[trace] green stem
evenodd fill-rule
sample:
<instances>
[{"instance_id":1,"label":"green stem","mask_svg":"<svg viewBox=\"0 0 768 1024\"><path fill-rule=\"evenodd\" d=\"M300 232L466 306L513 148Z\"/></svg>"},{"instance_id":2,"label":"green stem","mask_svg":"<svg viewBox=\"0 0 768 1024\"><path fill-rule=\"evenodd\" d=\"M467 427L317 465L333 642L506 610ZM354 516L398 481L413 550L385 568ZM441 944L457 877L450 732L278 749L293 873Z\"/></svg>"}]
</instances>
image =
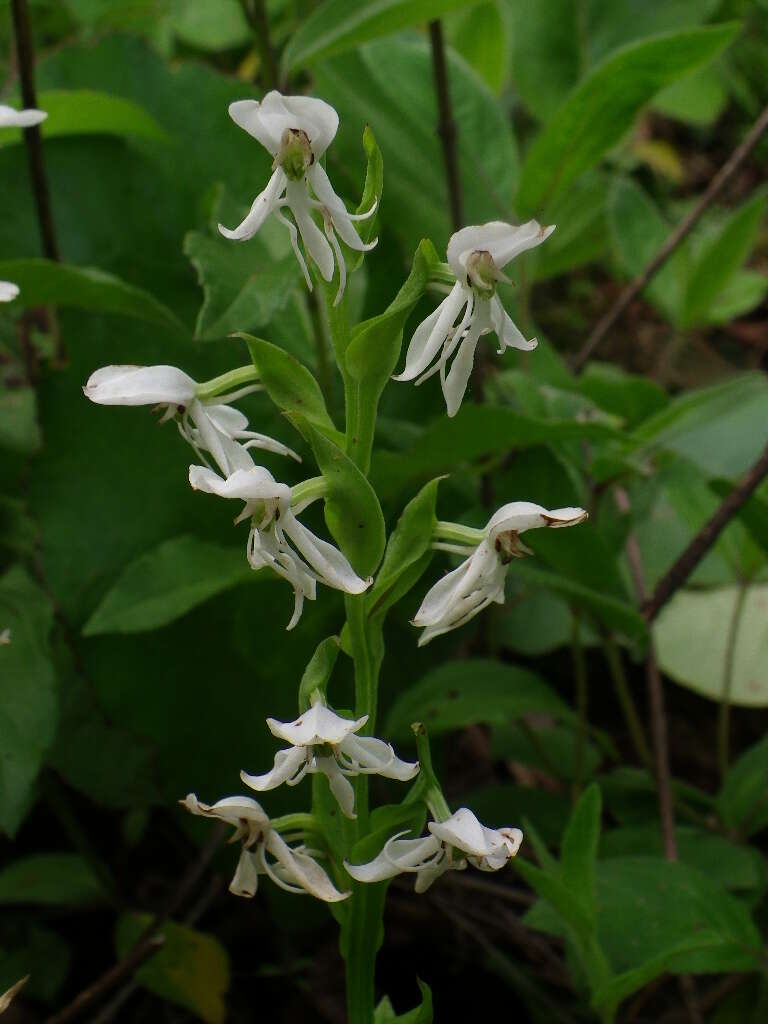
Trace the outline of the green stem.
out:
<instances>
[{"instance_id":1,"label":"green stem","mask_svg":"<svg viewBox=\"0 0 768 1024\"><path fill-rule=\"evenodd\" d=\"M258 370L255 366L251 365L237 368L198 385L196 389L197 397L202 400L206 400L254 383L258 383L260 379Z\"/></svg>"},{"instance_id":2,"label":"green stem","mask_svg":"<svg viewBox=\"0 0 768 1024\"><path fill-rule=\"evenodd\" d=\"M730 740L730 721L731 695L736 644L741 617L747 590L747 582L742 582L739 588L728 629L724 664L722 692L718 718L718 735L717 740L718 762L721 779L724 779L728 769Z\"/></svg>"},{"instance_id":3,"label":"green stem","mask_svg":"<svg viewBox=\"0 0 768 1024\"><path fill-rule=\"evenodd\" d=\"M586 734L588 726L588 683L584 651L581 641L581 621L578 612L574 611L573 615L571 644L572 656L576 686L576 704L578 721L574 758L573 800L577 800L583 788L585 769Z\"/></svg>"},{"instance_id":4,"label":"green stem","mask_svg":"<svg viewBox=\"0 0 768 1024\"><path fill-rule=\"evenodd\" d=\"M320 476L311 478L300 483L291 488L291 507L302 505L306 502L324 497L327 492L327 482L324 477Z\"/></svg>"},{"instance_id":5,"label":"green stem","mask_svg":"<svg viewBox=\"0 0 768 1024\"><path fill-rule=\"evenodd\" d=\"M619 650L613 637L610 633L604 633L601 638L604 653L609 669L618 701L637 756L649 773L653 775L653 763L651 753L640 718L633 699Z\"/></svg>"}]
</instances>

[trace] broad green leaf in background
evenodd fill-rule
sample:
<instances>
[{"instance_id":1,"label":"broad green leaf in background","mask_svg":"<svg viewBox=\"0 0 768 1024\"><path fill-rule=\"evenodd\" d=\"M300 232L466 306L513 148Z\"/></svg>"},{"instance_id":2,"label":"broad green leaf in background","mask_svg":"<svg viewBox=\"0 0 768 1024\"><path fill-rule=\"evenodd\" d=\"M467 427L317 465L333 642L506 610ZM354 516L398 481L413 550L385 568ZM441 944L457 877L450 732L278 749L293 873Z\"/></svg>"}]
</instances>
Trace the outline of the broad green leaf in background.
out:
<instances>
[{"instance_id":1,"label":"broad green leaf in background","mask_svg":"<svg viewBox=\"0 0 768 1024\"><path fill-rule=\"evenodd\" d=\"M245 45L252 41L253 31L247 21L241 4L236 0L218 0L214 3L198 0L171 0L168 24L172 32L184 43L199 50L215 52Z\"/></svg>"},{"instance_id":2,"label":"broad green leaf in background","mask_svg":"<svg viewBox=\"0 0 768 1024\"><path fill-rule=\"evenodd\" d=\"M751 835L768 825L768 787L766 783L768 776L768 736L744 752L730 767L717 797L717 809L724 823L731 829L737 829L745 835Z\"/></svg>"},{"instance_id":3,"label":"broad green leaf in background","mask_svg":"<svg viewBox=\"0 0 768 1024\"><path fill-rule=\"evenodd\" d=\"M53 262L45 259L32 258L28 259L0 261L0 279L15 281L21 290L15 304L26 307L50 304L108 313L115 313L137 318L186 335L186 330L174 313L151 294L101 270Z\"/></svg>"},{"instance_id":4,"label":"broad green leaf in background","mask_svg":"<svg viewBox=\"0 0 768 1024\"><path fill-rule=\"evenodd\" d=\"M638 111L663 87L711 59L734 40L739 24L728 23L661 35L626 46L607 59L574 90L538 136L526 156L518 196L519 213L523 217L542 214L558 193L564 191L577 176L595 165L605 152L618 142L631 125Z\"/></svg>"},{"instance_id":5,"label":"broad green leaf in background","mask_svg":"<svg viewBox=\"0 0 768 1024\"><path fill-rule=\"evenodd\" d=\"M196 322L195 337L201 340L214 340L223 338L235 331L252 331L263 327L285 307L299 278L300 270L289 247L277 258L260 236L245 242L235 243L220 236L193 231L184 239L184 251L196 270L205 297Z\"/></svg>"},{"instance_id":6,"label":"broad green leaf in background","mask_svg":"<svg viewBox=\"0 0 768 1024\"><path fill-rule=\"evenodd\" d=\"M319 64L314 73L315 90L338 110L341 120L339 133L328 154L328 169L334 181L347 177L353 197L359 194L361 173L360 136L369 122L386 162L386 187L380 215L411 252L425 236L433 240L441 255L452 231L441 144L436 129L438 117L429 44L417 36L382 40L362 46L358 51ZM446 56L458 136L458 151L466 218L469 223L480 223L493 219L513 219L510 202L518 179L517 150L506 113L480 77L449 48Z\"/></svg>"},{"instance_id":7,"label":"broad green leaf in background","mask_svg":"<svg viewBox=\"0 0 768 1024\"><path fill-rule=\"evenodd\" d=\"M688 459L710 476L731 480L739 478L759 457L765 445L765 425L768 406L768 382L762 373L749 373L736 376L711 386L686 392L677 397L658 413L648 418L636 429L629 442L630 451L643 458L649 458L660 449L670 450Z\"/></svg>"},{"instance_id":8,"label":"broad green leaf in background","mask_svg":"<svg viewBox=\"0 0 768 1024\"><path fill-rule=\"evenodd\" d=\"M244 550L221 546L190 536L181 536L164 542L128 565L103 598L83 628L84 635L89 636L107 633L134 633L158 628L177 619L193 608L225 590L251 580L269 579L269 574L255 574L248 565Z\"/></svg>"},{"instance_id":9,"label":"broad green leaf in background","mask_svg":"<svg viewBox=\"0 0 768 1024\"><path fill-rule=\"evenodd\" d=\"M547 243L531 253L531 263L535 280L543 280L555 276L598 259L607 247L606 210L609 182L605 174L598 170L582 175L570 188L553 202L548 219L558 227Z\"/></svg>"},{"instance_id":10,"label":"broad green leaf in background","mask_svg":"<svg viewBox=\"0 0 768 1024\"><path fill-rule=\"evenodd\" d=\"M508 26L497 0L492 0L458 10L443 21L444 29L450 44L483 79L494 94L499 95L505 85L509 60Z\"/></svg>"},{"instance_id":11,"label":"broad green leaf in background","mask_svg":"<svg viewBox=\"0 0 768 1024\"><path fill-rule=\"evenodd\" d=\"M67 90L42 90L37 97L37 106L49 114L40 127L44 139L70 135L105 134L152 139L160 142L166 138L165 132L151 115L138 104L119 96L87 89ZM0 128L0 146L12 143L20 143L23 138L22 130L15 128Z\"/></svg>"},{"instance_id":12,"label":"broad green leaf in background","mask_svg":"<svg viewBox=\"0 0 768 1024\"><path fill-rule=\"evenodd\" d=\"M0 871L0 905L31 904L72 906L102 904L105 900L105 894L102 886L89 864L80 855L63 853L31 855L13 862Z\"/></svg>"},{"instance_id":13,"label":"broad green leaf in background","mask_svg":"<svg viewBox=\"0 0 768 1024\"><path fill-rule=\"evenodd\" d=\"M537 675L525 669L484 659L468 659L449 662L430 672L395 701L387 716L385 732L394 739L405 740L412 738L411 724L417 721L424 722L432 736L473 724L503 725L532 712L546 712L564 720L572 719L572 712L556 693Z\"/></svg>"},{"instance_id":14,"label":"broad green leaf in background","mask_svg":"<svg viewBox=\"0 0 768 1024\"><path fill-rule=\"evenodd\" d=\"M760 271L745 268L736 271L725 285L708 311L707 318L710 324L723 324L748 313L760 305L768 292L768 276Z\"/></svg>"},{"instance_id":15,"label":"broad green leaf in background","mask_svg":"<svg viewBox=\"0 0 768 1024\"><path fill-rule=\"evenodd\" d=\"M362 44L377 37L391 34L413 25L424 24L457 9L470 6L479 0L325 0L301 25L291 39L282 56L282 69L284 74L297 67L313 64L318 60L356 49Z\"/></svg>"},{"instance_id":16,"label":"broad green leaf in background","mask_svg":"<svg viewBox=\"0 0 768 1024\"><path fill-rule=\"evenodd\" d=\"M41 437L37 418L37 396L35 390L29 387L7 388L0 382L0 448L24 454L30 454L39 449Z\"/></svg>"},{"instance_id":17,"label":"broad green leaf in background","mask_svg":"<svg viewBox=\"0 0 768 1024\"><path fill-rule=\"evenodd\" d=\"M602 804L600 791L597 785L593 783L584 792L576 805L563 835L561 847L561 878L589 916L595 918L595 871L598 845L600 837Z\"/></svg>"},{"instance_id":18,"label":"broad green leaf in background","mask_svg":"<svg viewBox=\"0 0 768 1024\"><path fill-rule=\"evenodd\" d=\"M657 384L644 375L630 374L617 365L595 361L590 361L578 379L579 389L603 409L624 419L628 427L632 428L648 417L664 408L669 400L665 391Z\"/></svg>"},{"instance_id":19,"label":"broad green leaf in background","mask_svg":"<svg viewBox=\"0 0 768 1024\"><path fill-rule=\"evenodd\" d=\"M0 580L0 632L8 629L7 642L0 644L0 830L13 836L30 806L35 781L55 732L58 706L55 676L49 649L49 634L53 619L53 608L45 595L22 568L12 568Z\"/></svg>"},{"instance_id":20,"label":"broad green leaf in background","mask_svg":"<svg viewBox=\"0 0 768 1024\"><path fill-rule=\"evenodd\" d=\"M300 415L292 414L292 418L311 445L319 468L327 484L325 499L325 517L330 532L357 572L364 577L373 573L381 560L385 545L385 526L380 506L373 488L354 463L334 443Z\"/></svg>"},{"instance_id":21,"label":"broad green leaf in background","mask_svg":"<svg viewBox=\"0 0 768 1024\"><path fill-rule=\"evenodd\" d=\"M705 67L677 81L657 95L653 103L653 108L664 116L697 126L710 124L720 116L728 102L728 92L723 76L718 67L714 65Z\"/></svg>"},{"instance_id":22,"label":"broad green leaf in background","mask_svg":"<svg viewBox=\"0 0 768 1024\"><path fill-rule=\"evenodd\" d=\"M31 922L25 925L13 927L7 930L0 941L0 993L4 992L22 977L30 976L24 988L25 995L48 1002L56 997L67 976L72 957L70 944L54 931L39 926ZM0 1008L3 1000L0 996Z\"/></svg>"},{"instance_id":23,"label":"broad green leaf in background","mask_svg":"<svg viewBox=\"0 0 768 1024\"><path fill-rule=\"evenodd\" d=\"M619 176L610 192L608 204L609 222L613 248L621 268L629 277L636 277L644 270L667 239L672 229L648 194L632 179ZM679 322L689 270L690 257L686 246L682 245L660 269L643 293L673 323Z\"/></svg>"},{"instance_id":24,"label":"broad green leaf in background","mask_svg":"<svg viewBox=\"0 0 768 1024\"><path fill-rule=\"evenodd\" d=\"M618 437L617 431L602 423L576 421L572 419L548 419L523 415L509 408L489 405L477 405L465 402L457 415L449 419L443 415L428 423L422 435L404 453L380 452L374 457L372 474L379 494L390 497L423 476L456 470L458 466L484 456L506 453L514 448L573 440L607 440Z\"/></svg>"},{"instance_id":25,"label":"broad green leaf in background","mask_svg":"<svg viewBox=\"0 0 768 1024\"><path fill-rule=\"evenodd\" d=\"M714 236L707 243L692 271L685 294L681 320L684 327L690 327L707 322L709 309L715 304L733 276L750 254L765 216L766 204L766 193L762 189L729 216Z\"/></svg>"},{"instance_id":26,"label":"broad green leaf in background","mask_svg":"<svg viewBox=\"0 0 768 1024\"><path fill-rule=\"evenodd\" d=\"M566 725L538 724L528 720L523 723L515 723L501 727L494 727L491 739L492 755L494 759L521 763L551 776L573 783L579 775L588 779L594 776L604 756L593 742L579 740L572 727ZM562 832L562 827L557 834L558 841Z\"/></svg>"},{"instance_id":27,"label":"broad green leaf in background","mask_svg":"<svg viewBox=\"0 0 768 1024\"><path fill-rule=\"evenodd\" d=\"M253 364L258 372L260 380L272 401L285 413L297 414L323 433L342 442L344 438L336 430L327 411L324 398L317 382L309 370L287 351L265 340L238 333L247 343Z\"/></svg>"},{"instance_id":28,"label":"broad green leaf in background","mask_svg":"<svg viewBox=\"0 0 768 1024\"><path fill-rule=\"evenodd\" d=\"M156 954L136 971L135 978L145 988L154 994L184 1008L208 1024L223 1024L227 1017L225 997L230 985L230 970L227 952L217 939L211 935L168 921L162 928L164 944ZM119 958L125 958L152 920L150 915L133 913L118 918L115 941Z\"/></svg>"},{"instance_id":29,"label":"broad green leaf in background","mask_svg":"<svg viewBox=\"0 0 768 1024\"><path fill-rule=\"evenodd\" d=\"M659 663L664 672L679 683L712 700L719 701L723 696L729 632L738 606L739 587L733 586L698 590L680 590L659 615L654 627L654 635ZM736 628L730 686L730 702L740 706L757 707L768 706L768 585L755 584L747 587Z\"/></svg>"}]
</instances>

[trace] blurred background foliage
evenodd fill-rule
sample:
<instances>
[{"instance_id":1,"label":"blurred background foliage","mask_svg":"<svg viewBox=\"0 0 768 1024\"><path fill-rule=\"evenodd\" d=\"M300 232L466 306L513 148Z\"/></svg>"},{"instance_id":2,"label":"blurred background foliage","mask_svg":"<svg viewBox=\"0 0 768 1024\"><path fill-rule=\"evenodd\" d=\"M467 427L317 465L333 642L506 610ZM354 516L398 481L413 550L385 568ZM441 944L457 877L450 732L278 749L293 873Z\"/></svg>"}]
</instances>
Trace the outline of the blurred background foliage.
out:
<instances>
[{"instance_id":1,"label":"blurred background foliage","mask_svg":"<svg viewBox=\"0 0 768 1024\"><path fill-rule=\"evenodd\" d=\"M765 140L577 376L568 361L626 281L643 269L768 102L768 4L763 0L414 0L239 3L235 0L36 0L31 4L46 163L62 266L43 261L20 132L0 129L0 276L20 283L21 299L0 311L0 626L12 639L0 647L0 991L32 974L8 1020L43 1020L114 963L168 899L208 833L173 808L189 789L210 800L230 791L239 770L262 771L275 751L264 717L293 718L296 683L316 643L342 621L339 597L325 589L288 638L289 589L249 572L228 511L187 487L188 454L171 426L159 428L148 411L98 408L82 400L81 385L103 363L174 363L201 380L248 360L232 330L251 330L288 349L317 374L337 417L342 389L318 358L317 315L280 229L236 247L218 236L216 222L236 223L268 176L269 156L227 118L227 104L274 86L321 95L338 109L342 128L326 159L337 187L356 202L365 169L361 130L370 123L385 159L379 243L350 285L357 316L376 314L392 299L422 236L443 250L451 231L426 21L443 18L467 223L532 217L559 225L551 241L519 262L504 301L538 351L489 359L484 399L447 420L437 386L387 388L371 475L391 524L420 485L441 472L439 518L484 524L483 478L492 486L495 506L517 499L590 508L588 525L529 540L537 556L512 567L506 605L420 650L409 622L420 595L401 601L388 626L382 690L384 733L408 750L410 722L428 723L453 805L470 805L489 825L526 824L520 870L495 879L452 877L417 902L407 886L394 885L378 978L397 1011L416 1002L414 972L432 985L438 1022L476 1015L480 992L488 1010L538 1022L595 1020L609 1006L624 1020L760 1024L768 1013L764 947L768 805L768 488L762 484L652 627L668 703L679 862L665 861L648 753L643 662L649 638L623 549L635 537L650 590L764 448L768 434L768 257ZM343 1020L341 967L326 909L270 890L243 904L223 891L232 854L218 854L210 887L166 929L166 943L101 1020L251 1020L257 1006L276 1020ZM0 101L19 103L9 3L0 1ZM256 426L311 455L263 394L242 402ZM305 794L283 789L270 793L270 814L303 806ZM628 496L629 512L614 502L617 484ZM376 1021L396 1019L384 1003ZM449 564L436 556L432 579Z\"/></svg>"}]
</instances>

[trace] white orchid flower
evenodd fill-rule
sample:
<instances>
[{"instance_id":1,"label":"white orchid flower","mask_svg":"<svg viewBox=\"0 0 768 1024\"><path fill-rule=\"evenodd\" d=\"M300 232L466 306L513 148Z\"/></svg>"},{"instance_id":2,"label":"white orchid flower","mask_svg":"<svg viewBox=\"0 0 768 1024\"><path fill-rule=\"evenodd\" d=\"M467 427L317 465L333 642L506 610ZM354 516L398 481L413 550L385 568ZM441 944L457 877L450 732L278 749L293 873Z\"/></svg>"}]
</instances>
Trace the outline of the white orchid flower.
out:
<instances>
[{"instance_id":1,"label":"white orchid flower","mask_svg":"<svg viewBox=\"0 0 768 1024\"><path fill-rule=\"evenodd\" d=\"M254 464L247 450L253 447L301 460L293 450L268 436L248 430L248 418L228 404L261 388L259 384L251 384L230 393L201 401L197 394L199 385L179 368L163 365L153 366L111 365L94 371L83 389L85 396L97 404L134 406L152 405L166 408L160 422L175 418L182 436L194 449L202 461L207 461L201 452L208 451L225 476L239 469L250 469Z\"/></svg>"},{"instance_id":2,"label":"white orchid flower","mask_svg":"<svg viewBox=\"0 0 768 1024\"><path fill-rule=\"evenodd\" d=\"M555 226L542 227L536 220L519 226L496 221L479 226L466 227L453 234L448 244L447 259L457 280L448 296L416 329L408 347L404 371L392 378L401 381L416 380L417 385L439 372L449 417L455 416L461 405L473 366L475 351L480 337L494 331L499 341L499 355L509 346L529 352L537 346L537 339L526 340L504 309L496 292L497 282L509 280L501 270L517 255L542 243L554 231ZM452 358L450 369L446 372L448 361Z\"/></svg>"},{"instance_id":3,"label":"white orchid flower","mask_svg":"<svg viewBox=\"0 0 768 1024\"><path fill-rule=\"evenodd\" d=\"M346 266L337 235L352 249L361 252L373 249L377 240L365 245L358 235L353 222L367 219L376 211L376 201L366 213L358 215L349 214L343 202L335 192L320 159L336 135L339 118L333 107L319 99L301 96L285 96L271 90L261 102L250 100L236 101L229 106L229 113L235 123L259 141L274 158L272 175L264 191L258 195L242 223L231 230L219 224L219 230L227 239L248 240L256 234L269 214L273 213L289 230L292 247L311 291L313 283L298 243L298 234L324 280L331 281L334 273L334 257L339 269L340 281L336 302L340 301L346 285ZM312 216L314 210L322 216L323 232L318 226ZM286 207L292 212L294 223L284 216L282 211Z\"/></svg>"},{"instance_id":4,"label":"white orchid flower","mask_svg":"<svg viewBox=\"0 0 768 1024\"><path fill-rule=\"evenodd\" d=\"M415 626L425 628L419 639L419 646L423 646L437 636L463 625L490 604L504 602L506 572L512 558L532 553L520 540L520 534L530 529L544 527L557 528L576 525L589 517L584 509L572 507L549 510L530 502L512 502L499 509L490 519L474 547L465 542L460 544L435 544L436 548L468 556L458 567L444 576L429 590L412 622ZM474 533L457 527L456 532Z\"/></svg>"},{"instance_id":5,"label":"white orchid flower","mask_svg":"<svg viewBox=\"0 0 768 1024\"><path fill-rule=\"evenodd\" d=\"M251 524L247 545L247 557L252 568L269 567L292 584L295 597L294 613L286 629L292 629L300 619L304 598L315 600L317 581L350 594L360 594L370 586L372 578L364 580L357 576L347 559L336 547L318 537L300 523L296 515L308 502L294 512L291 508L291 488L279 482L263 467L253 466L249 469L237 469L224 480L210 469L200 466L190 466L189 479L192 488L227 498L243 500L246 504L234 523L250 518Z\"/></svg>"},{"instance_id":6,"label":"white orchid flower","mask_svg":"<svg viewBox=\"0 0 768 1024\"><path fill-rule=\"evenodd\" d=\"M401 781L411 780L419 771L419 764L406 762L397 757L391 745L378 738L354 735L367 723L367 715L356 720L344 719L319 701L292 723L283 723L273 719L267 719L268 726L273 735L291 744L288 749L280 750L275 756L273 770L257 777L241 771L241 780L252 789L261 792L273 789L282 784L295 785L307 774L324 773L327 777L333 794L347 818L354 818L354 790L347 777L363 774L376 774Z\"/></svg>"},{"instance_id":7,"label":"white orchid flower","mask_svg":"<svg viewBox=\"0 0 768 1024\"><path fill-rule=\"evenodd\" d=\"M491 829L481 824L469 808L461 808L443 822L430 821L427 826L430 835L411 839L402 839L407 832L397 834L388 840L379 855L367 864L355 865L345 862L345 867L351 877L360 882L380 882L402 873L416 873L415 891L422 894L447 870L464 870L468 862L483 871L497 871L517 854L523 838L522 830L514 828Z\"/></svg>"},{"instance_id":8,"label":"white orchid flower","mask_svg":"<svg viewBox=\"0 0 768 1024\"><path fill-rule=\"evenodd\" d=\"M256 894L259 874L266 874L282 889L295 893L307 893L327 902L336 902L344 899L350 894L337 891L325 872L313 858L305 846L291 847L271 825L268 817L259 804L251 798L242 796L224 798L211 805L200 802L192 792L180 803L193 814L221 820L236 828L230 842L242 841L242 850L236 871L229 888L236 895L251 897Z\"/></svg>"},{"instance_id":9,"label":"white orchid flower","mask_svg":"<svg viewBox=\"0 0 768 1024\"><path fill-rule=\"evenodd\" d=\"M0 128L7 127L17 127L26 128L39 124L48 116L46 112L32 108L18 111L11 107L0 104ZM0 281L0 302L11 302L19 295L19 287L12 282Z\"/></svg>"}]
</instances>

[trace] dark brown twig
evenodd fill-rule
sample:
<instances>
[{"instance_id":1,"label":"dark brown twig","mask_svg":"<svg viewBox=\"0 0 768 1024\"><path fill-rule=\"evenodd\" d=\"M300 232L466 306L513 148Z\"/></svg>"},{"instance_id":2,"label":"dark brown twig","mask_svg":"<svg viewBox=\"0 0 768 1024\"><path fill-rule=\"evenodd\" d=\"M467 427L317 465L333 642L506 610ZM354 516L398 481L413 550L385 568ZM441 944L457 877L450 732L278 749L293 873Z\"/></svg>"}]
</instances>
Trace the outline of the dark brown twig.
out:
<instances>
[{"instance_id":1,"label":"dark brown twig","mask_svg":"<svg viewBox=\"0 0 768 1024\"><path fill-rule=\"evenodd\" d=\"M39 125L24 128L24 135L31 181L34 195L44 256L50 260L59 261L60 257L51 207L50 194L44 161L41 135ZM11 0L11 5L18 60L22 100L25 108L37 108L34 52L27 0Z\"/></svg>"},{"instance_id":2,"label":"dark brown twig","mask_svg":"<svg viewBox=\"0 0 768 1024\"><path fill-rule=\"evenodd\" d=\"M196 887L222 843L227 830L224 824L217 826L206 844L172 893L165 907L158 913L144 931L128 955L117 963L79 994L63 1009L46 1020L45 1024L66 1024L88 1009L124 980L132 975L135 969L156 953L162 946L163 938L160 932L164 923L175 915Z\"/></svg>"},{"instance_id":3,"label":"dark brown twig","mask_svg":"<svg viewBox=\"0 0 768 1024\"><path fill-rule=\"evenodd\" d=\"M703 527L657 585L651 598L643 604L643 613L647 621L652 622L660 610L677 590L684 584L698 564L710 549L723 530L768 474L768 445L762 455L753 465L741 481L722 502L714 514Z\"/></svg>"},{"instance_id":4,"label":"dark brown twig","mask_svg":"<svg viewBox=\"0 0 768 1024\"><path fill-rule=\"evenodd\" d=\"M444 162L453 229L456 232L463 224L463 206L457 144L457 131L453 114L442 29L440 19L429 22L429 29L435 85L438 107L438 120L437 131L442 143Z\"/></svg>"},{"instance_id":5,"label":"dark brown twig","mask_svg":"<svg viewBox=\"0 0 768 1024\"><path fill-rule=\"evenodd\" d=\"M280 83L279 67L274 48L271 41L268 15L265 0L241 0L246 17L254 30L256 42L261 58L264 71L263 80L267 89L278 88Z\"/></svg>"},{"instance_id":6,"label":"dark brown twig","mask_svg":"<svg viewBox=\"0 0 768 1024\"><path fill-rule=\"evenodd\" d=\"M575 357L572 366L574 372L579 373L595 350L633 300L638 296L679 245L688 235L698 222L705 211L720 194L730 179L747 158L768 127L768 105L762 112L744 139L714 176L696 204L670 235L643 272L624 289L608 312L600 319Z\"/></svg>"}]
</instances>

